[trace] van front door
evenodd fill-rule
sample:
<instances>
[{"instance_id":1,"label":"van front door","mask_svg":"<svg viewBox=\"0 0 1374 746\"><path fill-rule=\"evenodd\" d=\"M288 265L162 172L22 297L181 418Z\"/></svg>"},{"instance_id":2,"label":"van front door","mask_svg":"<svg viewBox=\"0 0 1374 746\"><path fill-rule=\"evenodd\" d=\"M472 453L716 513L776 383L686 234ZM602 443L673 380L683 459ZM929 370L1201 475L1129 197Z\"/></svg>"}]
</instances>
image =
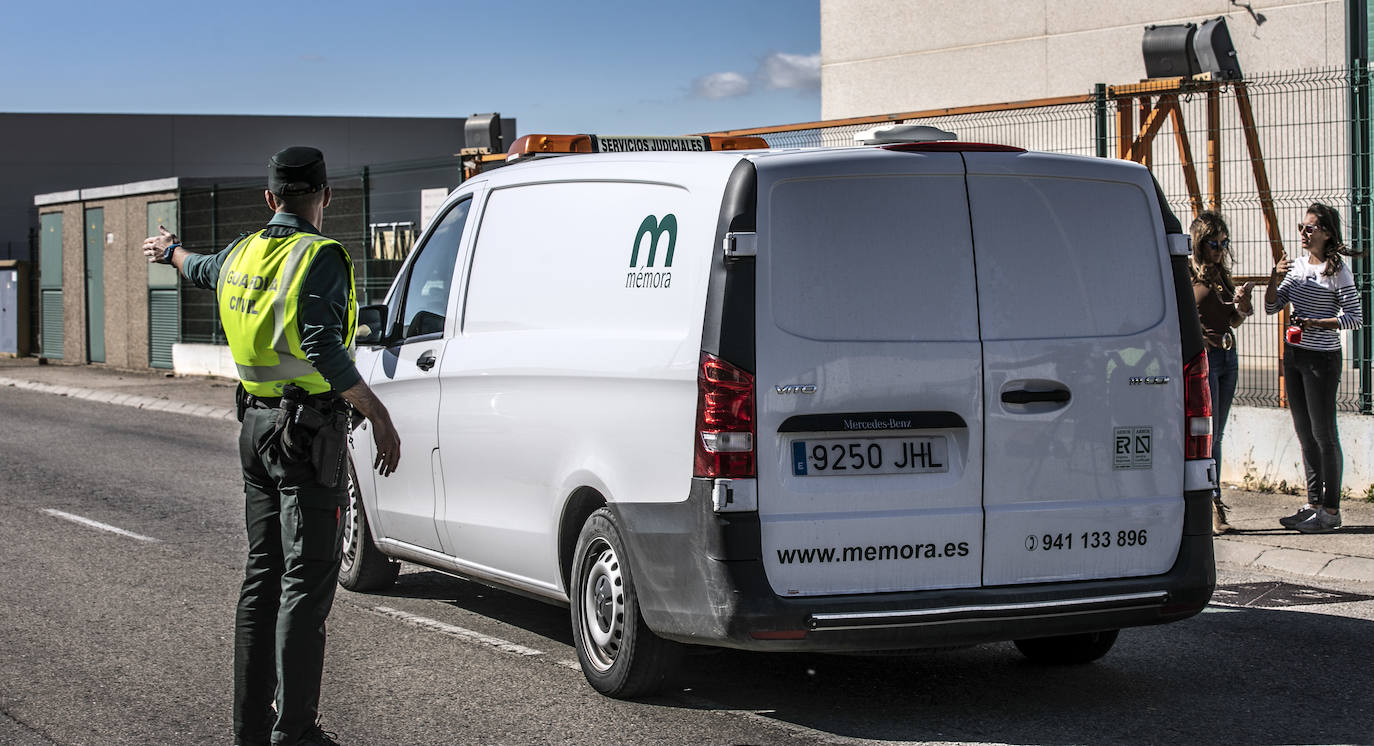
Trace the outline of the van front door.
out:
<instances>
[{"instance_id":1,"label":"van front door","mask_svg":"<svg viewBox=\"0 0 1374 746\"><path fill-rule=\"evenodd\" d=\"M454 282L454 269L462 244L471 198L452 205L416 250L417 255L407 267L404 280L390 302L400 305L398 317L402 326L403 341L384 351L372 373L371 387L386 406L402 442L402 457L395 474L375 479L379 528L387 537L435 551L443 550L436 524L438 500L438 415L441 392L438 363L448 342L446 328Z\"/></svg>"},{"instance_id":2,"label":"van front door","mask_svg":"<svg viewBox=\"0 0 1374 746\"><path fill-rule=\"evenodd\" d=\"M816 158L771 157L758 160L757 363L758 508L765 568L773 591L782 596L864 593L978 586L982 553L982 387L973 258L962 161L958 154L917 154L876 149Z\"/></svg>"}]
</instances>

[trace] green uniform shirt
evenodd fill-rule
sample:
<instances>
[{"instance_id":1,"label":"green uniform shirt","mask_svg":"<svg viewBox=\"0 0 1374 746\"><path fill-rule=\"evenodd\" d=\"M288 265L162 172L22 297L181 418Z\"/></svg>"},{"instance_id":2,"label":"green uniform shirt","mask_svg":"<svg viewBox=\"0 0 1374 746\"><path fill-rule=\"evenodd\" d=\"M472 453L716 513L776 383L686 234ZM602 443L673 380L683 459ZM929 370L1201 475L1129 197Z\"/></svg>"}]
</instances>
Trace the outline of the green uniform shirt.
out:
<instances>
[{"instance_id":1,"label":"green uniform shirt","mask_svg":"<svg viewBox=\"0 0 1374 746\"><path fill-rule=\"evenodd\" d=\"M317 256L304 279L297 311L301 348L310 362L335 391L344 391L362 380L344 345L343 336L347 315L349 273L345 258L337 252L327 251ZM182 266L182 272L197 288L216 289L221 269L233 245L215 254L188 256ZM268 237L287 236L297 232L320 233L317 229L298 216L288 213L277 213L264 229Z\"/></svg>"}]
</instances>

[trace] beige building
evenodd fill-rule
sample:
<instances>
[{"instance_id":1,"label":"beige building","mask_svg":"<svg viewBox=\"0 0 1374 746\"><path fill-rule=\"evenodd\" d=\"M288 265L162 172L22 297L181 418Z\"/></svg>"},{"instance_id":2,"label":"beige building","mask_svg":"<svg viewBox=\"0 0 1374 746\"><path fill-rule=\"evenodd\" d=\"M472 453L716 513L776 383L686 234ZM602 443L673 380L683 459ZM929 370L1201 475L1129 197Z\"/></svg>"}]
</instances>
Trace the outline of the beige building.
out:
<instances>
[{"instance_id":1,"label":"beige building","mask_svg":"<svg viewBox=\"0 0 1374 746\"><path fill-rule=\"evenodd\" d=\"M1245 75L1345 65L1346 0L1006 0L821 0L822 119L831 119L1092 93L1095 83L1130 84L1146 76L1140 47L1145 25L1187 23L1225 15Z\"/></svg>"},{"instance_id":2,"label":"beige building","mask_svg":"<svg viewBox=\"0 0 1374 746\"><path fill-rule=\"evenodd\" d=\"M148 264L140 249L143 238L155 232L159 224L176 231L178 179L172 178L115 186L39 195L33 199L40 215L41 299L44 356L69 363L94 363L122 369L171 368L171 346L178 338L178 278L173 268Z\"/></svg>"}]
</instances>

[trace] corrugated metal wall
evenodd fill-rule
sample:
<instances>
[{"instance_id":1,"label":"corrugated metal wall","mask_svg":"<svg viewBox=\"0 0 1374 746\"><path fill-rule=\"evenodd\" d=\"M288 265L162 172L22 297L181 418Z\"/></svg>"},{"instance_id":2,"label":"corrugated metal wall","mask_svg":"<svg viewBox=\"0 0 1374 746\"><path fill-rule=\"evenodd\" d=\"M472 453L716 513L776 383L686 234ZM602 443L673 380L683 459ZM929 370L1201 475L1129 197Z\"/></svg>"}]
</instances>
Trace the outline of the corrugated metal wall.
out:
<instances>
[{"instance_id":1,"label":"corrugated metal wall","mask_svg":"<svg viewBox=\"0 0 1374 746\"><path fill-rule=\"evenodd\" d=\"M180 339L180 305L179 294L176 289L154 289L149 292L149 360L152 368L169 369L173 368L172 346Z\"/></svg>"},{"instance_id":2,"label":"corrugated metal wall","mask_svg":"<svg viewBox=\"0 0 1374 746\"><path fill-rule=\"evenodd\" d=\"M64 339L63 294L61 290L45 290L41 290L42 332L42 356L51 359L62 359L64 355L63 350Z\"/></svg>"}]
</instances>

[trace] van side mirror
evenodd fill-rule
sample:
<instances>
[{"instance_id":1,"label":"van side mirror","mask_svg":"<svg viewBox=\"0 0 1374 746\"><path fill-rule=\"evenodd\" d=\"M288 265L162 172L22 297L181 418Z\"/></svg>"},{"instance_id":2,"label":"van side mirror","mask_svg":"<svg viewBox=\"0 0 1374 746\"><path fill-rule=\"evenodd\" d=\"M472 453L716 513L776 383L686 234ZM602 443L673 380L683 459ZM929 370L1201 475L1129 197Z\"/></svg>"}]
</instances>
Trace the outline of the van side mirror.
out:
<instances>
[{"instance_id":1,"label":"van side mirror","mask_svg":"<svg viewBox=\"0 0 1374 746\"><path fill-rule=\"evenodd\" d=\"M359 308L357 314L357 324L355 341L357 345L378 346L386 346L394 336L387 327L389 315L388 305L370 305Z\"/></svg>"}]
</instances>

